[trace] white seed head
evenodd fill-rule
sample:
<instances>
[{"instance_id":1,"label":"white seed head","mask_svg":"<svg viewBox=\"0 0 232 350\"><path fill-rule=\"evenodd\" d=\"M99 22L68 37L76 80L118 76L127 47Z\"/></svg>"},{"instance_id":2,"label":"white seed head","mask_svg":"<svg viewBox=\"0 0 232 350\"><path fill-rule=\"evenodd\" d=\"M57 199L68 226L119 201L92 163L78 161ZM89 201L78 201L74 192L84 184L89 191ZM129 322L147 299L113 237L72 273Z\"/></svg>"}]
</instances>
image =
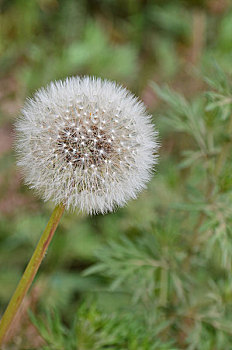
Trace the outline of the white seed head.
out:
<instances>
[{"instance_id":1,"label":"white seed head","mask_svg":"<svg viewBox=\"0 0 232 350\"><path fill-rule=\"evenodd\" d=\"M112 211L116 206L122 206L131 198L135 198L137 194L145 185L150 178L157 156L158 143L156 139L157 133L154 129L150 117L146 112L144 104L131 94L128 90L109 81L87 77L82 78L72 77L65 80L52 83L36 92L33 98L27 101L16 124L17 138L18 165L22 168L26 183L36 190L46 200L51 200L56 204L63 202L68 210L78 208L88 213L92 213Z\"/></svg>"}]
</instances>

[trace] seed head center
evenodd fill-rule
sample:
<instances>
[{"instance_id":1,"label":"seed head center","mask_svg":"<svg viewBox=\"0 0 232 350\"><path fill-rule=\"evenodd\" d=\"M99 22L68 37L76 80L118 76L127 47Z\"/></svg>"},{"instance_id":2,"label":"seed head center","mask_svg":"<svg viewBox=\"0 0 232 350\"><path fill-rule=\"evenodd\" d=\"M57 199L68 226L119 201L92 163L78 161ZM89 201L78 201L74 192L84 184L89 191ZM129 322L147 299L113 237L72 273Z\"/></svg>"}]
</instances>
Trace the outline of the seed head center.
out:
<instances>
[{"instance_id":1,"label":"seed head center","mask_svg":"<svg viewBox=\"0 0 232 350\"><path fill-rule=\"evenodd\" d=\"M100 167L110 158L113 152L114 148L113 141L104 129L104 128L97 125L91 124L82 123L79 121L78 125L73 126L74 123L67 125L59 132L57 142L57 153L59 153L65 161L66 163L71 165L75 169L78 167L84 169L84 170L89 168Z\"/></svg>"}]
</instances>

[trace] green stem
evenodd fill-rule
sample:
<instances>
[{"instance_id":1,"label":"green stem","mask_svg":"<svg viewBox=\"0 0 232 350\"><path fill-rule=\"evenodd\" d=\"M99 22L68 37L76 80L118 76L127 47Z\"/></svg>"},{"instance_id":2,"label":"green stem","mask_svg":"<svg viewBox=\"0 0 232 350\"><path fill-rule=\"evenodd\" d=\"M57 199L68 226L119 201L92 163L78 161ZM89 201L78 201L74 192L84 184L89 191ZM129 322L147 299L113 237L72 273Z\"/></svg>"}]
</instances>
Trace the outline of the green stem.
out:
<instances>
[{"instance_id":1,"label":"green stem","mask_svg":"<svg viewBox=\"0 0 232 350\"><path fill-rule=\"evenodd\" d=\"M4 339L12 324L22 302L27 292L31 285L41 263L43 259L57 227L62 215L65 208L63 204L61 204L56 206L44 231L31 258L21 279L15 291L1 320L0 325L0 347L3 343Z\"/></svg>"}]
</instances>

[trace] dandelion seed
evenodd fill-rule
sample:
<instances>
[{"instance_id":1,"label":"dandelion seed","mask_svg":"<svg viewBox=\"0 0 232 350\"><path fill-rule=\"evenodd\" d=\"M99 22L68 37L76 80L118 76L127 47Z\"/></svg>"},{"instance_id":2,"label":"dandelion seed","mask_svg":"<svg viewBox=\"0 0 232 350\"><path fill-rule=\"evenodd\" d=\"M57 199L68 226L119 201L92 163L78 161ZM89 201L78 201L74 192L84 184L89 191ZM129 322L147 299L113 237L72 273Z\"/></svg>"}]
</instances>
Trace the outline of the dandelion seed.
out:
<instances>
[{"instance_id":1,"label":"dandelion seed","mask_svg":"<svg viewBox=\"0 0 232 350\"><path fill-rule=\"evenodd\" d=\"M16 125L17 137L18 164L23 169L26 183L37 190L40 195L46 200L51 200L56 204L63 203L68 210L78 208L88 213L92 213L112 211L116 206L122 206L131 198L135 198L139 191L143 189L150 178L157 158L156 153L159 144L156 139L157 133L154 128L143 104L128 91L112 82L86 77L82 78L75 77L53 83L38 91L32 100L28 100Z\"/></svg>"}]
</instances>

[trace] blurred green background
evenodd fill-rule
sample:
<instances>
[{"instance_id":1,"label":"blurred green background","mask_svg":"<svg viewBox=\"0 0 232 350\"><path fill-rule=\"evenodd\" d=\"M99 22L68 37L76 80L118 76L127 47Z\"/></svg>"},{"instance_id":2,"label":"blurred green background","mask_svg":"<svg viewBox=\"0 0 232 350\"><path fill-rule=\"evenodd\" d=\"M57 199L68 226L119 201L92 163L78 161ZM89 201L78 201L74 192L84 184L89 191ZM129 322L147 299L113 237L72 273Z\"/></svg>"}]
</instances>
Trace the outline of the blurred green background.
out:
<instances>
[{"instance_id":1,"label":"blurred green background","mask_svg":"<svg viewBox=\"0 0 232 350\"><path fill-rule=\"evenodd\" d=\"M115 213L90 217L68 213L64 216L30 293L25 302L25 309L29 305L35 315L47 321L46 310L56 309L59 315L59 322L70 328L78 311L80 331L76 330L79 343L76 349L225 349L232 349L232 338L224 339L222 335L208 345L204 341L210 335L192 339L193 320L189 318L183 321L187 331L178 323L170 329L158 330L154 334L172 345L150 345L156 342L136 343L133 339L142 327L132 323L143 316L137 316L126 321L132 327L124 337L124 345L95 346L100 338L108 339L110 331L99 335L97 331L104 329L104 321L99 327L96 320L105 312L108 316L133 304L142 314L144 299L140 305L139 296L121 289L114 291L108 287L114 276L110 272L87 274L82 273L99 261L98 251L104 248L108 241L116 243L120 237L124 237L125 260L130 249L139 251L143 244L139 239L152 238L151 244L158 252L160 262L167 253L172 257L176 250L178 256L187 255L193 241L185 245L179 232L188 235L195 222L196 213L186 219L186 212L176 212L172 205L184 201L187 192L194 197L193 187L198 185L202 175L199 169L191 180L191 187L188 181L189 172L179 166L182 151L193 146L186 133L181 134L163 122L162 113L165 109L157 92L152 86L152 81L159 85L167 84L190 100L202 94L206 84L200 73L206 71L211 61L216 60L225 71L231 71L232 53L232 9L230 0L127 0L62 0L0 0L0 28L0 314L4 310L28 261L53 208L52 204L43 202L25 186L15 163L13 124L27 96L32 96L35 90L51 81L73 75L92 75L115 80L131 90L142 99L154 117L154 122L159 130L162 145L157 173L145 191L137 199ZM13 349L42 349L46 341L28 318L26 311L22 311L24 321L16 327L11 339ZM145 311L153 321L153 331L163 322L171 322L173 314L163 315L161 319L150 307ZM166 297L161 295L154 309L172 308L171 303L176 303L176 294L171 295L167 305ZM142 293L149 293L149 288L154 288L154 305L157 300L156 287L144 285ZM75 349L69 345L57 345L45 349ZM166 276L159 273L157 277L161 290ZM199 284L204 283L204 273L198 270ZM120 280L120 268L124 270L122 262L115 273ZM89 341L93 334L89 334L89 327L94 330L93 343ZM178 279L178 267L174 267L176 284ZM229 186L231 181L229 176L223 186ZM203 265L197 259L196 269ZM152 272L146 279L154 279ZM213 268L212 279L217 276ZM140 278L134 285L140 285ZM113 250L120 249L113 245ZM191 257L189 264L194 263ZM214 327L209 333L215 332Z\"/></svg>"}]
</instances>

